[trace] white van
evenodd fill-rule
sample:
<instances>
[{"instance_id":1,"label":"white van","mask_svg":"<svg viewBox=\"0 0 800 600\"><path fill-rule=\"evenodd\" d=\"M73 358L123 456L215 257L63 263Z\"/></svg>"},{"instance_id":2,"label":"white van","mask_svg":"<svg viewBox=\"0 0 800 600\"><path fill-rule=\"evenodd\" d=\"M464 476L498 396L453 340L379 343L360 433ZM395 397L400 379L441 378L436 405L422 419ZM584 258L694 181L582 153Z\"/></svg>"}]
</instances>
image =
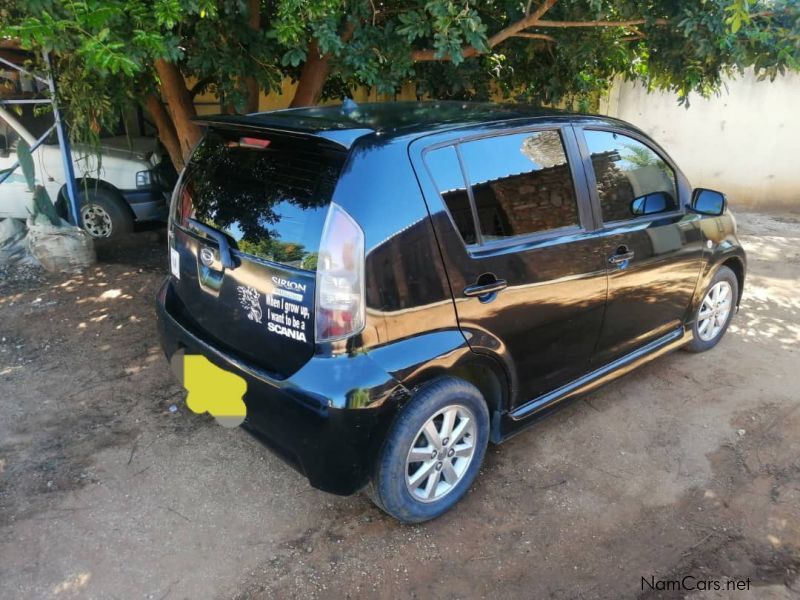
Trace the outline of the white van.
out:
<instances>
[{"instance_id":1,"label":"white van","mask_svg":"<svg viewBox=\"0 0 800 600\"><path fill-rule=\"evenodd\" d=\"M134 221L166 219L169 193L171 189L169 161L163 161L154 137L102 136L100 160L87 148L73 146L72 159L78 186L83 226L90 235L97 238L116 237L131 231ZM52 115L34 116L29 104L20 116L0 106L0 175L17 162L17 146L20 139L25 140L31 148L52 124ZM54 130L45 142L32 153L36 170L36 182L45 187L61 215L66 218L67 208L64 167L56 135ZM27 218L32 208L32 194L28 189L24 176L18 166L0 186L0 218Z\"/></svg>"}]
</instances>

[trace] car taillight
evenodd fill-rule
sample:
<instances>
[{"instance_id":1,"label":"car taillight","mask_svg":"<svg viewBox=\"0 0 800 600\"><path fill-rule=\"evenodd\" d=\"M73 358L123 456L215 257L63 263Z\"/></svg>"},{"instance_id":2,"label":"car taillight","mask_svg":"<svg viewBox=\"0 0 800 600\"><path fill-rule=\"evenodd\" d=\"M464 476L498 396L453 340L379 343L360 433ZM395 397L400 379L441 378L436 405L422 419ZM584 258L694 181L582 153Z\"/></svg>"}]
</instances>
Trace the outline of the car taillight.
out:
<instances>
[{"instance_id":1,"label":"car taillight","mask_svg":"<svg viewBox=\"0 0 800 600\"><path fill-rule=\"evenodd\" d=\"M342 339L358 333L363 329L365 321L364 264L364 234L355 221L337 204L331 203L323 230L318 257L316 276L316 314L315 337L317 342L327 342Z\"/></svg>"}]
</instances>

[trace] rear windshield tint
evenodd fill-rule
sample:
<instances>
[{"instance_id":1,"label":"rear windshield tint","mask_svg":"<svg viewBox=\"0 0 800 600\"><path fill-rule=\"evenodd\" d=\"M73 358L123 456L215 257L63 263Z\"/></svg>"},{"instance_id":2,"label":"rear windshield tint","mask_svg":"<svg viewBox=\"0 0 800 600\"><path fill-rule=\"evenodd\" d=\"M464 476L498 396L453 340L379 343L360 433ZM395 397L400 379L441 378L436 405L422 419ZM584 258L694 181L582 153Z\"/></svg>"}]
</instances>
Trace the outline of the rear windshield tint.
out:
<instances>
[{"instance_id":1,"label":"rear windshield tint","mask_svg":"<svg viewBox=\"0 0 800 600\"><path fill-rule=\"evenodd\" d=\"M218 131L211 130L194 152L186 173L175 211L175 219L183 228L191 228L188 219L192 218L226 233L241 252L270 261L308 270L315 270L319 243L329 203L346 156L345 152L322 142L276 135L256 136L250 133Z\"/></svg>"}]
</instances>

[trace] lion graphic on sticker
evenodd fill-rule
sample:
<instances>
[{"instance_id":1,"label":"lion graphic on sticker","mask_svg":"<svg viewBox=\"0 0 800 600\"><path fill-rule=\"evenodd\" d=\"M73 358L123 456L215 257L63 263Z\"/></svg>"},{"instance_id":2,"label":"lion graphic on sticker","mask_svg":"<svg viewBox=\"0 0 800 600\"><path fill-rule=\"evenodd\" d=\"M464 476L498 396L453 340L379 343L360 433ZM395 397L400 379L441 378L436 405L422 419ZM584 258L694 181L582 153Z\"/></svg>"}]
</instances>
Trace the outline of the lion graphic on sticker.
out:
<instances>
[{"instance_id":1,"label":"lion graphic on sticker","mask_svg":"<svg viewBox=\"0 0 800 600\"><path fill-rule=\"evenodd\" d=\"M247 314L247 318L260 324L262 321L262 310L260 306L260 293L252 287L242 286L238 286L237 290L240 302Z\"/></svg>"}]
</instances>

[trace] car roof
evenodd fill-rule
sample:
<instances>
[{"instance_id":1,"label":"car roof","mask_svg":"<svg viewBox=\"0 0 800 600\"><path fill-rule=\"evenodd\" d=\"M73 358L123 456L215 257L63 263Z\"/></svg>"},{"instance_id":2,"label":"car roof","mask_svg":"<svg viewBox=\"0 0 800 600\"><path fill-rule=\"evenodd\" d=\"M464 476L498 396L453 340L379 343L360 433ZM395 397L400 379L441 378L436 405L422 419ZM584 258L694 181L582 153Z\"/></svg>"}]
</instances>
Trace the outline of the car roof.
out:
<instances>
[{"instance_id":1,"label":"car roof","mask_svg":"<svg viewBox=\"0 0 800 600\"><path fill-rule=\"evenodd\" d=\"M548 118L565 118L601 120L610 122L615 120L565 112L560 110L535 108L525 105L450 101L396 102L355 104L349 101L344 104L315 107L289 109L240 115L217 115L198 118L199 122L214 126L269 130L322 138L349 149L358 138L377 133L385 139L413 134L422 134L519 119Z\"/></svg>"}]
</instances>

